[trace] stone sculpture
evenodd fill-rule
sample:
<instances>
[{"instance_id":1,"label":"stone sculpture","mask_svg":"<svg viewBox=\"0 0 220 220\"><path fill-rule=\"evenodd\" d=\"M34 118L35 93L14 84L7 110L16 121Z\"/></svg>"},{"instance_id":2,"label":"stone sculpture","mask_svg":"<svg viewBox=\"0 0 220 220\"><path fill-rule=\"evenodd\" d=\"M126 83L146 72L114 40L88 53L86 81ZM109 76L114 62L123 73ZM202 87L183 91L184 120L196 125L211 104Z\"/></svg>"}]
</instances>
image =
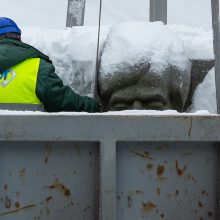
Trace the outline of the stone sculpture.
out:
<instances>
[{"instance_id":1,"label":"stone sculpture","mask_svg":"<svg viewBox=\"0 0 220 220\"><path fill-rule=\"evenodd\" d=\"M148 109L161 110L174 109L180 112L184 110L185 104L190 90L191 74L191 62L185 54L183 46L177 37L164 26L160 23L156 24L143 23L138 28L136 23L133 27L128 26L118 27L112 30L106 40L102 53L100 65L99 90L100 97L103 105L106 110ZM162 32L169 39L164 42L161 40L159 34ZM133 31L140 31L140 33L127 33L130 29ZM150 29L143 33L143 27ZM129 38L128 34L135 35ZM139 46L139 37L141 42Z\"/></svg>"}]
</instances>

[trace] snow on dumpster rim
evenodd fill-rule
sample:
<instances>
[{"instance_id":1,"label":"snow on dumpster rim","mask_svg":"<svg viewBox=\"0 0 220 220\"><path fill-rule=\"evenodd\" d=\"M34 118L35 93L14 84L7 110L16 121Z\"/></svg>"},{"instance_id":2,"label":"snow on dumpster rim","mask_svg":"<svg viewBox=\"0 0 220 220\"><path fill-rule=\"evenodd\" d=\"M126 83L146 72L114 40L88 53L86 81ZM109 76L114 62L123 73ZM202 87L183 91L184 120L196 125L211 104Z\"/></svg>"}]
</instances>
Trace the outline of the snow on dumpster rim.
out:
<instances>
[{"instance_id":1,"label":"snow on dumpster rim","mask_svg":"<svg viewBox=\"0 0 220 220\"><path fill-rule=\"evenodd\" d=\"M106 116L208 116L217 116L217 114L214 114L210 113L206 110L201 110L194 113L180 113L174 110L166 110L162 111L150 110L133 110L117 111L113 111L102 113L97 113L77 112L65 112L53 113L34 111L18 111L4 110L0 110L0 116L101 116L99 117Z\"/></svg>"}]
</instances>

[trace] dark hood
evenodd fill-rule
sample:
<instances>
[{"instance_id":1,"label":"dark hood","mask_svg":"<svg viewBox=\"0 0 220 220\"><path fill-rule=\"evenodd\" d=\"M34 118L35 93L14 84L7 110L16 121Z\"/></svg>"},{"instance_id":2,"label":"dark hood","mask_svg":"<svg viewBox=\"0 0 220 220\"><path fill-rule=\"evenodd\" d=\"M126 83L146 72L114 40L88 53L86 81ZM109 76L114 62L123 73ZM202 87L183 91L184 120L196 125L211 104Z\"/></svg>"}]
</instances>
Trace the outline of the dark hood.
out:
<instances>
[{"instance_id":1,"label":"dark hood","mask_svg":"<svg viewBox=\"0 0 220 220\"><path fill-rule=\"evenodd\" d=\"M30 58L42 58L50 62L49 57L45 55L39 51L35 48L29 45L22 42L15 40L7 39L4 39L0 40L0 73L5 70L6 70Z\"/></svg>"}]
</instances>

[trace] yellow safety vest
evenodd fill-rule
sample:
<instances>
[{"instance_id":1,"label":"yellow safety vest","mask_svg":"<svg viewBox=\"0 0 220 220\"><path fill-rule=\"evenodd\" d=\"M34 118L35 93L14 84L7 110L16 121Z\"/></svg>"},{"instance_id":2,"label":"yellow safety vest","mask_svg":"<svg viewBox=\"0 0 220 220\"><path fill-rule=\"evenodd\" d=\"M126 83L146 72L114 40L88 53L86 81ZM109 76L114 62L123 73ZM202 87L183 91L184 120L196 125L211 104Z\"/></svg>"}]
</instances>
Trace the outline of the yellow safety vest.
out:
<instances>
[{"instance_id":1,"label":"yellow safety vest","mask_svg":"<svg viewBox=\"0 0 220 220\"><path fill-rule=\"evenodd\" d=\"M40 58L30 58L23 62L14 66L8 70L3 72L0 76L0 110L1 108L1 104L28 104L37 105L42 104L40 100L37 98L36 93L36 86L38 73L40 62Z\"/></svg>"}]
</instances>

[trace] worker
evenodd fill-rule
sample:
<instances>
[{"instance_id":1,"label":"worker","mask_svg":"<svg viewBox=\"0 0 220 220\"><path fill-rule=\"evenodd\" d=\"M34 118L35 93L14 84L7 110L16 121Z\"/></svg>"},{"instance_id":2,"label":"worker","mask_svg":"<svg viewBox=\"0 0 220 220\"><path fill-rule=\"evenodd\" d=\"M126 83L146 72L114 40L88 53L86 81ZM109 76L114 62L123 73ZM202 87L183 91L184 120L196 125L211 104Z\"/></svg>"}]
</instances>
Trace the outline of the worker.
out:
<instances>
[{"instance_id":1,"label":"worker","mask_svg":"<svg viewBox=\"0 0 220 220\"><path fill-rule=\"evenodd\" d=\"M87 112L101 112L101 106L92 98L85 96L81 96L77 94L68 86L64 86L62 81L55 72L55 68L48 56L39 51L35 48L21 41L21 30L13 20L5 17L0 17L0 109L21 110L44 110L48 112L73 111L80 112L82 111Z\"/></svg>"}]
</instances>

